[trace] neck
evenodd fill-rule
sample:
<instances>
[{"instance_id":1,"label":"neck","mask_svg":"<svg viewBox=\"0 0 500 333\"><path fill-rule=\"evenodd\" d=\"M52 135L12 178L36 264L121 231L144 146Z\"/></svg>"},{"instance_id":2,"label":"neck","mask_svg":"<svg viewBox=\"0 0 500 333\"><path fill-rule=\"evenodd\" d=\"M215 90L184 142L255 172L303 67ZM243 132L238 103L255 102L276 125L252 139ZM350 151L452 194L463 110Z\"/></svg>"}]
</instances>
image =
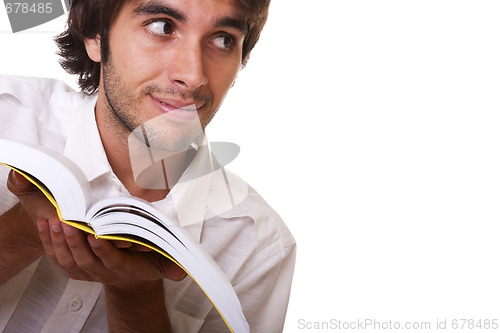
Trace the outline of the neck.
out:
<instances>
[{"instance_id":1,"label":"neck","mask_svg":"<svg viewBox=\"0 0 500 333\"><path fill-rule=\"evenodd\" d=\"M173 186L178 180L195 155L195 151L189 147L179 152L169 152L170 148L151 148L145 131L143 127L143 137L135 131L131 136L131 130L112 108L106 103L107 99L102 90L99 89L95 112L97 125L104 149L112 169L115 174L131 194L149 201L156 201L165 197Z\"/></svg>"},{"instance_id":2,"label":"neck","mask_svg":"<svg viewBox=\"0 0 500 333\"><path fill-rule=\"evenodd\" d=\"M153 164L149 158L149 151L143 147L134 149L129 146L129 136L130 132L124 126L120 126L96 105L96 119L97 125L101 139L108 161L114 173L126 188L131 195L138 197L151 202L160 200L166 197L173 185L178 180L185 168L192 158L192 154L188 151L174 154L165 159ZM148 157L147 160L140 158L140 154ZM131 160L131 155L134 156L134 165Z\"/></svg>"}]
</instances>

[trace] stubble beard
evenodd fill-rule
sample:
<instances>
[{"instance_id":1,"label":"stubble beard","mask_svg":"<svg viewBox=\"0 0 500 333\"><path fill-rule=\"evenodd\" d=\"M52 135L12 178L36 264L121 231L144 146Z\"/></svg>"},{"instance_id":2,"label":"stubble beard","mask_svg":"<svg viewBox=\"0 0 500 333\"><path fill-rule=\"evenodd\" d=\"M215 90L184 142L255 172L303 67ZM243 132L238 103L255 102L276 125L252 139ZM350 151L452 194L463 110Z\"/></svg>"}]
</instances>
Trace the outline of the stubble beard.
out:
<instances>
[{"instance_id":1,"label":"stubble beard","mask_svg":"<svg viewBox=\"0 0 500 333\"><path fill-rule=\"evenodd\" d=\"M140 118L141 111L138 105L140 102L140 97L146 97L152 93L161 93L165 95L179 95L186 98L181 91L172 89L164 89L155 84L151 84L145 87L140 96L134 96L127 87L125 83L115 69L112 63L111 56L109 56L108 61L103 66L103 85L106 102L107 113L109 120L109 129L117 132L124 144L129 143L129 136L132 135L148 147L173 153L185 151L190 148L191 144L198 141L204 133L204 127L207 124L201 124L199 119L195 119L190 126L180 125L168 120L166 116L161 115L145 121ZM208 97L197 96L193 96L193 99L199 101L201 100L208 105L212 106L212 99ZM215 113L214 111L209 120L211 120Z\"/></svg>"}]
</instances>

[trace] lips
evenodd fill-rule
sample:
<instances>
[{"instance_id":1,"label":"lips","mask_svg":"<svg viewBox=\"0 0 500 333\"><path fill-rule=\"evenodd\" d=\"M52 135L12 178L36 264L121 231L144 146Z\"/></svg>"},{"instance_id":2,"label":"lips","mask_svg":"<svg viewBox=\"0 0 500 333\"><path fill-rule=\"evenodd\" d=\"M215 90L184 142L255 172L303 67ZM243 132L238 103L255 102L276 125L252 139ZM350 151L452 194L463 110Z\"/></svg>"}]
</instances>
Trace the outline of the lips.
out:
<instances>
[{"instance_id":1,"label":"lips","mask_svg":"<svg viewBox=\"0 0 500 333\"><path fill-rule=\"evenodd\" d=\"M194 103L183 101L179 101L166 99L162 99L151 96L151 99L156 108L158 109L169 118L173 120L180 121L191 121L198 118L199 113L203 105L198 106Z\"/></svg>"}]
</instances>

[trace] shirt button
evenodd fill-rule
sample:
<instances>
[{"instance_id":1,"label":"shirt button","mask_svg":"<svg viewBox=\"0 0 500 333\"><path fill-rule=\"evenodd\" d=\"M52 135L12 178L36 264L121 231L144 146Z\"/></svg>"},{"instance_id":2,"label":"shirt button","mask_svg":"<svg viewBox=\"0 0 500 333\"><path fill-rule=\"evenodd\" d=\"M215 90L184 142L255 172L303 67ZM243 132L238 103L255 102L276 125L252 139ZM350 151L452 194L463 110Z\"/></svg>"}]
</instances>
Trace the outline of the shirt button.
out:
<instances>
[{"instance_id":1,"label":"shirt button","mask_svg":"<svg viewBox=\"0 0 500 333\"><path fill-rule=\"evenodd\" d=\"M75 297L70 300L68 304L69 306L70 311L75 312L81 309L82 305L82 301L77 297Z\"/></svg>"}]
</instances>

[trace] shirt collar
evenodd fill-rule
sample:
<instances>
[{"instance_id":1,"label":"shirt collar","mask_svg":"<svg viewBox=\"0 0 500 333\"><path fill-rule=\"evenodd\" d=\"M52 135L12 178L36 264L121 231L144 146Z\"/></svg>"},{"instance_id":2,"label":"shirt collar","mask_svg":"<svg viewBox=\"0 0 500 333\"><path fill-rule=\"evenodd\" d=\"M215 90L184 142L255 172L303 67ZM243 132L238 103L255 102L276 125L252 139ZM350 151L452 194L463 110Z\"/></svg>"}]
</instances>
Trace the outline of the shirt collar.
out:
<instances>
[{"instance_id":1,"label":"shirt collar","mask_svg":"<svg viewBox=\"0 0 500 333\"><path fill-rule=\"evenodd\" d=\"M111 172L111 166L110 166L103 146L100 137L96 122L94 109L95 107L97 96L93 96L90 98L84 98L77 108L73 113L74 117L70 125L71 126L64 150L64 154L76 163L82 170L85 174L89 182L106 173Z\"/></svg>"},{"instance_id":2,"label":"shirt collar","mask_svg":"<svg viewBox=\"0 0 500 333\"><path fill-rule=\"evenodd\" d=\"M248 192L246 183L240 180L228 175L224 167L220 165L210 149L206 136L201 139L195 146L197 152L193 160L182 175L178 183L174 185L166 198L155 203L155 207L163 211L169 216L176 219L179 226L185 228L193 238L199 241L204 220L216 216L224 216L233 210L234 206L241 202ZM89 182L105 174L113 174L104 149L97 126L94 109L97 96L83 100L74 114L73 120L71 124L72 128L67 138L64 154L76 163L85 174Z\"/></svg>"}]
</instances>

